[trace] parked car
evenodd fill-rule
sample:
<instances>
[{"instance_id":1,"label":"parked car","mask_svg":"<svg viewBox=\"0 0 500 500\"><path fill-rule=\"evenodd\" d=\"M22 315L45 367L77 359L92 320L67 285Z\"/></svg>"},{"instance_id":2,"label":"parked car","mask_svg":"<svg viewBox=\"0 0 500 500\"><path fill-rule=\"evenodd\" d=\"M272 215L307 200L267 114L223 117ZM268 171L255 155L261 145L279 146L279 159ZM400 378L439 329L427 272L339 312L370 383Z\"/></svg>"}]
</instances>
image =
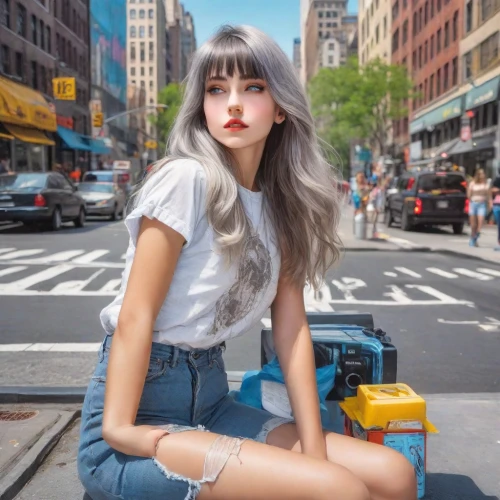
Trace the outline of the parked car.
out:
<instances>
[{"instance_id":1,"label":"parked car","mask_svg":"<svg viewBox=\"0 0 500 500\"><path fill-rule=\"evenodd\" d=\"M116 220L124 215L126 200L125 192L116 184L103 182L83 182L78 185L78 190L85 201L88 215L105 215L110 216L111 220Z\"/></svg>"},{"instance_id":2,"label":"parked car","mask_svg":"<svg viewBox=\"0 0 500 500\"><path fill-rule=\"evenodd\" d=\"M85 201L76 190L75 186L65 177L61 174L56 172L29 172L29 173L0 174L0 221L22 222L27 225L38 223L44 223L54 230L58 230L63 222L72 221L77 228L85 225L86 214Z\"/></svg>"},{"instance_id":3,"label":"parked car","mask_svg":"<svg viewBox=\"0 0 500 500\"><path fill-rule=\"evenodd\" d=\"M93 170L85 172L81 181L82 182L104 182L117 184L124 192L127 198L128 198L131 193L133 188L132 183L132 177L130 169L118 164L123 163L130 163L128 162L115 162L117 167L110 170Z\"/></svg>"},{"instance_id":4,"label":"parked car","mask_svg":"<svg viewBox=\"0 0 500 500\"><path fill-rule=\"evenodd\" d=\"M388 227L395 221L401 223L401 228L405 231L409 231L419 225L428 225L432 226L445 225L451 225L455 234L461 234L467 219L468 203L466 192L467 186L466 178L461 172L445 170L441 171L425 170L421 171L408 171L399 178L396 191L388 196L386 205L385 222Z\"/></svg>"}]
</instances>

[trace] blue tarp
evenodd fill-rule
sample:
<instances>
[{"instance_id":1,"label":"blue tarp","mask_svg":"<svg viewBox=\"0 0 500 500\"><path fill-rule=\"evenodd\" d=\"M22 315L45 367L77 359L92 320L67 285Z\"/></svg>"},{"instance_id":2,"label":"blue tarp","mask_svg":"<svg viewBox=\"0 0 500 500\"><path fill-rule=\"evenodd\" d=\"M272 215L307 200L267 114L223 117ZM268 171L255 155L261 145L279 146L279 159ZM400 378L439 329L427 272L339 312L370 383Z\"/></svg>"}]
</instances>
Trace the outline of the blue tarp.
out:
<instances>
[{"instance_id":1,"label":"blue tarp","mask_svg":"<svg viewBox=\"0 0 500 500\"><path fill-rule=\"evenodd\" d=\"M88 151L92 150L88 143L85 139L84 136L64 127L58 126L57 129L58 134L61 138L67 147L67 148L77 150Z\"/></svg>"},{"instance_id":2,"label":"blue tarp","mask_svg":"<svg viewBox=\"0 0 500 500\"><path fill-rule=\"evenodd\" d=\"M96 154L109 154L110 150L101 139L97 139L89 138L90 147L92 152Z\"/></svg>"}]
</instances>

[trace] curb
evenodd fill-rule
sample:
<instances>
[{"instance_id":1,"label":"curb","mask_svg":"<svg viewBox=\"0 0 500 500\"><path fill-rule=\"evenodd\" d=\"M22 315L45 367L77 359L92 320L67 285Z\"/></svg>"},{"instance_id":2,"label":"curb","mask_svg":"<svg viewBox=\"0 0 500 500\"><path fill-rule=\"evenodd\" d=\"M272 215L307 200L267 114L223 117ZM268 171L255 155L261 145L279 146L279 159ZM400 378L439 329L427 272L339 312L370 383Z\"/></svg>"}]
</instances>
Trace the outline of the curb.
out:
<instances>
[{"instance_id":1,"label":"curb","mask_svg":"<svg viewBox=\"0 0 500 500\"><path fill-rule=\"evenodd\" d=\"M70 425L80 416L81 410L63 413L60 418L51 429L44 433L36 443L27 452L22 458L9 472L0 482L0 498L3 500L13 500L37 471L45 458L46 458Z\"/></svg>"},{"instance_id":2,"label":"curb","mask_svg":"<svg viewBox=\"0 0 500 500\"><path fill-rule=\"evenodd\" d=\"M485 257L477 255L473 255L454 250L445 249L437 248L431 248L430 250L435 253L439 253L445 255L457 256L468 259L491 263L491 264L500 265L500 263L495 260Z\"/></svg>"},{"instance_id":3,"label":"curb","mask_svg":"<svg viewBox=\"0 0 500 500\"><path fill-rule=\"evenodd\" d=\"M39 403L83 403L87 387L59 387L37 386L30 387L20 386L5 386L0 388L0 404Z\"/></svg>"}]
</instances>

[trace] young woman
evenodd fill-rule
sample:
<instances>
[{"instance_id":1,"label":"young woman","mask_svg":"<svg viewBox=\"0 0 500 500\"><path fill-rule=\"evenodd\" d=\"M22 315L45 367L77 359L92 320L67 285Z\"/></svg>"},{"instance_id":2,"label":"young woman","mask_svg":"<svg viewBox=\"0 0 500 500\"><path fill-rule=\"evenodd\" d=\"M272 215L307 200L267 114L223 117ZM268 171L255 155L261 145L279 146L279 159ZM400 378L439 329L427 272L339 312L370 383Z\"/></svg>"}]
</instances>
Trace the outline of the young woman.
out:
<instances>
[{"instance_id":1,"label":"young woman","mask_svg":"<svg viewBox=\"0 0 500 500\"><path fill-rule=\"evenodd\" d=\"M317 143L307 100L292 64L272 39L252 27L225 27L198 51L192 62L181 108L169 139L168 156L149 173L125 222L131 235L121 289L115 300L100 313L106 334L83 407L78 465L80 479L92 499L190 500L284 499L416 500L415 474L404 456L384 447L322 431L312 345L303 302L303 288L306 281L316 286L339 254L337 193ZM226 341L255 327L271 305L274 340L292 404L294 420L278 418L265 411L237 403L230 396L222 355Z\"/></svg>"},{"instance_id":2,"label":"young woman","mask_svg":"<svg viewBox=\"0 0 500 500\"><path fill-rule=\"evenodd\" d=\"M492 209L496 224L497 224L498 234L497 241L498 239L498 245L493 249L496 251L500 251L500 174L495 179L493 183L492 190Z\"/></svg>"},{"instance_id":3,"label":"young woman","mask_svg":"<svg viewBox=\"0 0 500 500\"><path fill-rule=\"evenodd\" d=\"M480 168L476 171L473 179L470 183L468 188L469 208L469 216L471 231L469 246L478 246L477 241L480 235L484 220L488 212L492 208L489 206L491 203L491 190L488 184L484 170Z\"/></svg>"}]
</instances>

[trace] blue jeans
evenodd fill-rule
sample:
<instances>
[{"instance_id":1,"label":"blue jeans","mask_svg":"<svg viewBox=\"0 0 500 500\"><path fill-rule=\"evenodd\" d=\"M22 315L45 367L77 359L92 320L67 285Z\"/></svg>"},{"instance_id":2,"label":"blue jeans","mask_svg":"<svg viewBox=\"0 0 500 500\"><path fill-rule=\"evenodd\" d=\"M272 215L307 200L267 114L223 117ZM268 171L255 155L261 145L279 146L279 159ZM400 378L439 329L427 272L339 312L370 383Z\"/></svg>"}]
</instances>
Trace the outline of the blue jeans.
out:
<instances>
[{"instance_id":1,"label":"blue jeans","mask_svg":"<svg viewBox=\"0 0 500 500\"><path fill-rule=\"evenodd\" d=\"M487 204L484 202L479 202L471 201L469 207L469 216L477 216L486 217L487 213Z\"/></svg>"},{"instance_id":2,"label":"blue jeans","mask_svg":"<svg viewBox=\"0 0 500 500\"><path fill-rule=\"evenodd\" d=\"M498 243L500 246L500 205L494 205L493 208L493 214L497 225L498 233Z\"/></svg>"},{"instance_id":3,"label":"blue jeans","mask_svg":"<svg viewBox=\"0 0 500 500\"><path fill-rule=\"evenodd\" d=\"M136 425L157 425L176 424L177 430L204 430L219 434L265 442L269 431L292 420L273 416L267 411L251 407L237 402L228 394L229 388L222 355L224 348L218 345L207 350L201 349L187 351L168 345L153 343L148 372L136 419ZM96 369L88 387L82 410L80 441L77 463L79 477L85 489L93 500L121 499L126 500L195 500L201 486L199 481L184 478L168 471L152 457L148 458L126 455L111 448L102 438L102 426L105 384L109 353L112 337L108 335L104 340L99 351Z\"/></svg>"}]
</instances>

